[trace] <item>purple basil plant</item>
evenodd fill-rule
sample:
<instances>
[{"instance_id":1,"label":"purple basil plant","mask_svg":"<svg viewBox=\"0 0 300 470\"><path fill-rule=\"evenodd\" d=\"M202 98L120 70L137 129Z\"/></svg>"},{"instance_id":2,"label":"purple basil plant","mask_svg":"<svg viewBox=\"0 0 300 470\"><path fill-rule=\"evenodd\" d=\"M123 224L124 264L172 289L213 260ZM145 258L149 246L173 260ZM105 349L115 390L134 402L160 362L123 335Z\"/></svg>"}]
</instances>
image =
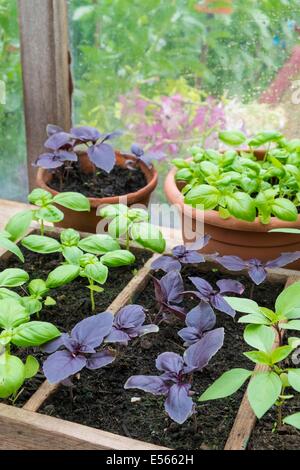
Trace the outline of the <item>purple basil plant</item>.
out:
<instances>
[{"instance_id":1,"label":"purple basil plant","mask_svg":"<svg viewBox=\"0 0 300 470\"><path fill-rule=\"evenodd\" d=\"M127 345L130 340L134 338L142 336L149 333L157 332L159 329L157 325L151 324L144 325L145 319L146 317L144 308L141 306L132 304L124 307L115 315L111 331L105 339L105 342L113 343L117 342L122 344Z\"/></svg>"},{"instance_id":2,"label":"purple basil plant","mask_svg":"<svg viewBox=\"0 0 300 470\"><path fill-rule=\"evenodd\" d=\"M117 131L105 134L101 134L97 129L87 126L72 128L69 133L65 132L60 127L48 124L47 129L48 138L44 145L50 151L39 156L34 165L48 169L54 169L63 166L66 161L77 162L77 156L74 151L74 147L79 144L85 144L87 147L87 153L90 160L96 167L109 173L114 167L116 160L114 149L106 142L123 134L119 131Z\"/></svg>"},{"instance_id":3,"label":"purple basil plant","mask_svg":"<svg viewBox=\"0 0 300 470\"><path fill-rule=\"evenodd\" d=\"M182 302L183 298L183 293L184 287L182 278L179 271L173 270L164 275L160 280L153 277L154 286L155 292L155 296L157 303L159 307L158 317L162 314L164 319L167 319L166 314L173 314L182 320L186 319L185 318L185 310L177 305L173 304L178 304Z\"/></svg>"},{"instance_id":4,"label":"purple basil plant","mask_svg":"<svg viewBox=\"0 0 300 470\"><path fill-rule=\"evenodd\" d=\"M186 326L177 333L183 339L185 347L188 347L202 339L209 331L213 329L216 323L216 316L213 310L209 304L201 300L200 304L195 307L187 313L185 320Z\"/></svg>"},{"instance_id":5,"label":"purple basil plant","mask_svg":"<svg viewBox=\"0 0 300 470\"><path fill-rule=\"evenodd\" d=\"M218 328L208 333L201 339L187 349L184 353L183 357L173 352L165 352L159 355L156 360L156 368L163 373L158 376L151 376L139 375L130 377L124 385L125 389L137 388L155 395L163 395L166 397L165 402L165 410L171 419L180 424L184 423L194 412L193 392L191 391L192 383L192 374L197 371L201 371L222 346L224 341L224 328Z\"/></svg>"},{"instance_id":6,"label":"purple basil plant","mask_svg":"<svg viewBox=\"0 0 300 470\"><path fill-rule=\"evenodd\" d=\"M42 350L48 353L52 353L45 361L43 365L43 370L47 380L51 383L58 383L69 378L80 371L84 368L91 369L99 369L113 362L116 356L107 348L97 352L96 349L101 346L105 337L111 332L113 323L113 315L108 312L103 312L80 321L72 330L70 335L65 333L58 338L50 342L43 346Z\"/></svg>"},{"instance_id":7,"label":"purple basil plant","mask_svg":"<svg viewBox=\"0 0 300 470\"><path fill-rule=\"evenodd\" d=\"M145 152L141 147L134 143L131 147L131 151L134 156L136 157L136 161L135 162L131 161L129 161L129 166L135 165L137 162L141 161L145 163L148 167L151 167L154 160L159 161L163 160L166 156L166 154L162 152L158 151L154 152Z\"/></svg>"},{"instance_id":8,"label":"purple basil plant","mask_svg":"<svg viewBox=\"0 0 300 470\"><path fill-rule=\"evenodd\" d=\"M238 271L247 270L249 276L253 282L257 285L259 285L264 282L267 276L267 268L277 268L285 266L299 259L300 257L300 251L292 253L283 253L277 258L271 261L263 262L261 260L254 258L245 261L241 258L237 256L217 256L214 260L227 269L233 271Z\"/></svg>"},{"instance_id":9,"label":"purple basil plant","mask_svg":"<svg viewBox=\"0 0 300 470\"><path fill-rule=\"evenodd\" d=\"M234 317L236 313L234 309L227 303L223 296L224 295L229 293L233 293L241 295L244 291L244 286L240 282L232 280L227 279L223 279L216 282L217 289L215 289L205 280L199 277L189 277L190 280L196 288L196 291L184 291L183 294L191 294L202 301L209 304L214 308L233 317Z\"/></svg>"},{"instance_id":10,"label":"purple basil plant","mask_svg":"<svg viewBox=\"0 0 300 470\"><path fill-rule=\"evenodd\" d=\"M200 250L208 244L211 237L209 235L205 235L205 236L198 240L187 248L185 245L181 245L175 246L172 250L171 255L165 255L161 256L154 261L150 267L154 270L158 270L160 269L166 272L173 270L181 270L182 264L194 264L201 263L205 262L205 258L197 251Z\"/></svg>"}]
</instances>

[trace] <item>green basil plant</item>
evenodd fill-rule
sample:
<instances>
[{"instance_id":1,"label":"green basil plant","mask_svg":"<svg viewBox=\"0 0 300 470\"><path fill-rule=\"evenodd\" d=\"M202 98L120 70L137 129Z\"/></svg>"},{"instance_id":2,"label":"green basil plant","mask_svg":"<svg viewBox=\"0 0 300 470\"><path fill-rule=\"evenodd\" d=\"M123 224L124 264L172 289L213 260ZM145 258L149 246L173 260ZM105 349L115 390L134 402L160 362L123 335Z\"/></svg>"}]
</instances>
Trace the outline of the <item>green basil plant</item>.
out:
<instances>
[{"instance_id":1,"label":"green basil plant","mask_svg":"<svg viewBox=\"0 0 300 470\"><path fill-rule=\"evenodd\" d=\"M131 239L143 247L159 253L165 252L166 243L160 230L149 222L149 215L147 211L139 208L129 208L122 204L116 204L112 205L107 205L100 210L99 215L104 219L109 219L108 232L113 238L118 239L125 238L127 250Z\"/></svg>"},{"instance_id":2,"label":"green basil plant","mask_svg":"<svg viewBox=\"0 0 300 470\"><path fill-rule=\"evenodd\" d=\"M224 131L219 133L219 137L222 142L230 146L243 146L247 150L234 150L230 149L223 152L197 147L191 149L192 160L176 159L172 161L177 168L176 180L184 185L182 189L185 203L195 207L200 204L205 210L217 210L221 218L225 219L232 217L252 223L257 215L262 224L269 224L272 215L283 221L293 222L297 220L300 201L300 139L287 140L280 132L264 131L248 139L241 131ZM265 151L262 161L258 159L255 151L262 145Z\"/></svg>"},{"instance_id":3,"label":"green basil plant","mask_svg":"<svg viewBox=\"0 0 300 470\"><path fill-rule=\"evenodd\" d=\"M37 207L36 209L28 210L20 212L11 218L6 227L6 231L11 234L12 241L15 241L23 236L28 229L32 220L39 222L41 235L44 235L45 227L45 222L56 223L62 221L64 217L64 213L53 204L57 204L69 209L80 212L90 210L90 204L88 198L79 193L73 192L63 192L54 196L49 192L40 188L36 188L29 194L28 199L29 202Z\"/></svg>"},{"instance_id":4,"label":"green basil plant","mask_svg":"<svg viewBox=\"0 0 300 470\"><path fill-rule=\"evenodd\" d=\"M0 398L13 397L14 401L18 396L18 392L26 379L33 377L39 371L39 363L33 356L28 355L24 364L20 358L11 353L11 344L20 348L25 348L39 346L62 335L52 323L37 321L30 321L30 316L28 312L18 299L11 297L6 298L0 298L0 327L1 331L0 336Z\"/></svg>"},{"instance_id":5,"label":"green basil plant","mask_svg":"<svg viewBox=\"0 0 300 470\"><path fill-rule=\"evenodd\" d=\"M300 281L288 287L277 297L274 311L260 307L254 301L247 299L225 297L226 301L240 312L247 313L238 320L242 323L249 323L246 327L244 333L244 341L256 350L242 353L249 359L256 364L267 366L268 370L254 371L241 368L236 368L226 372L219 378L200 396L199 400L203 401L224 398L233 394L251 378L247 391L249 402L256 416L260 419L268 410L275 405L277 412L277 420L274 428L280 428L283 423L290 424L300 429L300 412L283 418L282 413L284 404L293 397L295 392L300 392L300 369L289 367L291 360L290 356L300 345L300 339L292 336L288 337L286 344L283 344L283 336L280 329L291 330L300 330Z\"/></svg>"}]
</instances>

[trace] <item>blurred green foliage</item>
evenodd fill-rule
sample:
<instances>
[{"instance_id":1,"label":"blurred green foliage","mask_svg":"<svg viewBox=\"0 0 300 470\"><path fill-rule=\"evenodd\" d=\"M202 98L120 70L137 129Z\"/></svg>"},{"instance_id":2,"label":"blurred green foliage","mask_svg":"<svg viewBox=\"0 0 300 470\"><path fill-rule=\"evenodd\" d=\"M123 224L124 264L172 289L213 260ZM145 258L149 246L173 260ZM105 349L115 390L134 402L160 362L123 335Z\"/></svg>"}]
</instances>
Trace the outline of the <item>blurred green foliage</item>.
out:
<instances>
[{"instance_id":1,"label":"blurred green foliage","mask_svg":"<svg viewBox=\"0 0 300 470\"><path fill-rule=\"evenodd\" d=\"M6 103L0 105L0 196L12 199L25 199L27 192L27 174L24 125L20 54L19 30L18 25L17 0L0 0L0 79L5 83L6 95Z\"/></svg>"},{"instance_id":2,"label":"blurred green foliage","mask_svg":"<svg viewBox=\"0 0 300 470\"><path fill-rule=\"evenodd\" d=\"M189 85L201 89L211 95L220 97L226 94L247 102L257 97L267 86L289 55L292 47L298 42L294 26L300 21L300 6L298 0L233 0L233 13L229 15L223 14L206 14L196 11L197 0L69 0L70 26L73 48L75 84L75 113L77 121L85 121L107 129L117 123L114 108L119 96L138 87L144 95L150 98L162 94L168 95L170 81L184 77Z\"/></svg>"}]
</instances>

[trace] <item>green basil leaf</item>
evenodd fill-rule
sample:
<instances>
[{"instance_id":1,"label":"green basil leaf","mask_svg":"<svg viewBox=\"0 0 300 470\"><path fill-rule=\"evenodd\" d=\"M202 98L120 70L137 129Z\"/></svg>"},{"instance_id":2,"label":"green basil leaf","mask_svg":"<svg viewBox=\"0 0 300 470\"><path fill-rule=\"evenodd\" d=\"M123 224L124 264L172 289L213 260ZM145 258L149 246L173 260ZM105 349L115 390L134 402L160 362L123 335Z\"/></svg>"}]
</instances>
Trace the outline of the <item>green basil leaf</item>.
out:
<instances>
[{"instance_id":1,"label":"green basil leaf","mask_svg":"<svg viewBox=\"0 0 300 470\"><path fill-rule=\"evenodd\" d=\"M246 136L240 131L221 131L223 132L219 132L219 139L228 145L237 146L235 145L240 145L244 143L246 139Z\"/></svg>"},{"instance_id":2,"label":"green basil leaf","mask_svg":"<svg viewBox=\"0 0 300 470\"><path fill-rule=\"evenodd\" d=\"M286 345L285 346L281 346L274 349L271 354L272 363L275 364L283 360L287 357L289 356L289 355L293 350L292 346Z\"/></svg>"},{"instance_id":3,"label":"green basil leaf","mask_svg":"<svg viewBox=\"0 0 300 470\"><path fill-rule=\"evenodd\" d=\"M39 370L39 363L36 358L30 355L28 357L27 355L26 361L24 367L24 373L25 379L29 379L35 376Z\"/></svg>"},{"instance_id":4,"label":"green basil leaf","mask_svg":"<svg viewBox=\"0 0 300 470\"><path fill-rule=\"evenodd\" d=\"M218 189L209 185L203 184L198 186L193 187L185 196L184 201L185 203L193 206L194 207L198 205L203 206L204 210L209 210L213 209L218 205L220 198L220 193Z\"/></svg>"},{"instance_id":5,"label":"green basil leaf","mask_svg":"<svg viewBox=\"0 0 300 470\"><path fill-rule=\"evenodd\" d=\"M130 232L131 238L145 248L153 251L159 253L165 252L166 242L161 232L158 227L153 225L146 222L142 222L140 223L135 223L131 225Z\"/></svg>"},{"instance_id":6,"label":"green basil leaf","mask_svg":"<svg viewBox=\"0 0 300 470\"><path fill-rule=\"evenodd\" d=\"M117 267L130 265L134 263L135 261L135 257L130 251L126 250L117 250L106 254L101 257L101 262L105 265L109 267Z\"/></svg>"},{"instance_id":7,"label":"green basil leaf","mask_svg":"<svg viewBox=\"0 0 300 470\"><path fill-rule=\"evenodd\" d=\"M63 246L62 251L64 257L69 264L78 265L80 264L80 260L83 255L83 251L79 248L76 246Z\"/></svg>"},{"instance_id":8,"label":"green basil leaf","mask_svg":"<svg viewBox=\"0 0 300 470\"><path fill-rule=\"evenodd\" d=\"M97 263L85 265L87 266L84 269L85 275L89 278L103 285L106 281L108 276L108 268L101 262L97 262Z\"/></svg>"},{"instance_id":9,"label":"green basil leaf","mask_svg":"<svg viewBox=\"0 0 300 470\"><path fill-rule=\"evenodd\" d=\"M139 208L130 208L128 211L128 218L132 221L136 222L149 221L149 215L147 211L143 209Z\"/></svg>"},{"instance_id":10,"label":"green basil leaf","mask_svg":"<svg viewBox=\"0 0 300 470\"><path fill-rule=\"evenodd\" d=\"M75 230L71 228L68 229L64 230L63 230L60 235L60 240L63 245L68 246L77 246L80 240L80 233Z\"/></svg>"},{"instance_id":11,"label":"green basil leaf","mask_svg":"<svg viewBox=\"0 0 300 470\"><path fill-rule=\"evenodd\" d=\"M18 213L11 217L5 227L5 230L10 234L11 238L12 241L16 241L24 236L24 235L27 231L32 221L32 219L33 215L31 210L27 210Z\"/></svg>"},{"instance_id":12,"label":"green basil leaf","mask_svg":"<svg viewBox=\"0 0 300 470\"><path fill-rule=\"evenodd\" d=\"M262 351L252 351L248 352L245 352L242 354L255 363L262 364L271 365L271 359L270 355Z\"/></svg>"},{"instance_id":13,"label":"green basil leaf","mask_svg":"<svg viewBox=\"0 0 300 470\"><path fill-rule=\"evenodd\" d=\"M128 212L128 208L126 205L122 204L111 204L113 205L108 205L104 207L100 208L98 208L97 215L100 215L100 217L105 218L113 219L115 217L119 215L123 215L126 216Z\"/></svg>"},{"instance_id":14,"label":"green basil leaf","mask_svg":"<svg viewBox=\"0 0 300 470\"><path fill-rule=\"evenodd\" d=\"M25 309L18 300L12 298L0 299L0 326L5 329L13 328L29 320L29 316Z\"/></svg>"},{"instance_id":15,"label":"green basil leaf","mask_svg":"<svg viewBox=\"0 0 300 470\"><path fill-rule=\"evenodd\" d=\"M50 204L46 207L43 207L33 212L35 220L44 220L48 222L55 223L62 221L64 217L64 213L52 204Z\"/></svg>"},{"instance_id":16,"label":"green basil leaf","mask_svg":"<svg viewBox=\"0 0 300 470\"><path fill-rule=\"evenodd\" d=\"M24 347L39 346L43 344L60 336L61 334L59 330L52 324L47 322L39 321L33 321L26 323L22 324L13 330L11 342L17 346Z\"/></svg>"},{"instance_id":17,"label":"green basil leaf","mask_svg":"<svg viewBox=\"0 0 300 470\"><path fill-rule=\"evenodd\" d=\"M25 238L21 242L24 247L34 252L44 254L59 252L61 251L61 246L59 242L55 239L50 237L39 235L30 235Z\"/></svg>"},{"instance_id":18,"label":"green basil leaf","mask_svg":"<svg viewBox=\"0 0 300 470\"><path fill-rule=\"evenodd\" d=\"M253 147L257 147L265 144L271 142L276 142L282 138L283 136L280 132L274 131L264 131L257 134L251 139L248 141L249 146Z\"/></svg>"},{"instance_id":19,"label":"green basil leaf","mask_svg":"<svg viewBox=\"0 0 300 470\"><path fill-rule=\"evenodd\" d=\"M272 213L278 218L285 221L290 221L292 222L297 220L298 216L298 212L296 207L290 200L283 198L276 198L271 206Z\"/></svg>"},{"instance_id":20,"label":"green basil leaf","mask_svg":"<svg viewBox=\"0 0 300 470\"><path fill-rule=\"evenodd\" d=\"M283 419L283 423L286 424L290 425L296 428L296 429L300 429L300 412L297 412Z\"/></svg>"},{"instance_id":21,"label":"green basil leaf","mask_svg":"<svg viewBox=\"0 0 300 470\"><path fill-rule=\"evenodd\" d=\"M175 177L176 181L183 181L187 182L191 179L193 175L191 170L187 168L180 168L176 173Z\"/></svg>"},{"instance_id":22,"label":"green basil leaf","mask_svg":"<svg viewBox=\"0 0 300 470\"><path fill-rule=\"evenodd\" d=\"M79 193L75 192L63 192L54 196L53 201L54 202L67 208L76 211L90 211L90 204L89 199L85 196Z\"/></svg>"},{"instance_id":23,"label":"green basil leaf","mask_svg":"<svg viewBox=\"0 0 300 470\"><path fill-rule=\"evenodd\" d=\"M231 395L237 391L246 381L252 374L252 372L245 369L240 368L236 368L226 372L220 377L200 396L199 401L213 400L227 397Z\"/></svg>"},{"instance_id":24,"label":"green basil leaf","mask_svg":"<svg viewBox=\"0 0 300 470\"><path fill-rule=\"evenodd\" d=\"M31 295L36 297L37 298L43 297L48 291L49 290L46 285L45 281L41 279L33 279L28 285L28 290L30 294Z\"/></svg>"},{"instance_id":25,"label":"green basil leaf","mask_svg":"<svg viewBox=\"0 0 300 470\"><path fill-rule=\"evenodd\" d=\"M253 313L255 314L260 313L260 309L258 305L255 301L248 299L245 298L231 297L224 296L224 300L235 310L242 313Z\"/></svg>"},{"instance_id":26,"label":"green basil leaf","mask_svg":"<svg viewBox=\"0 0 300 470\"><path fill-rule=\"evenodd\" d=\"M0 288L0 299L12 298L18 300L22 297L21 296L15 292L6 288Z\"/></svg>"},{"instance_id":27,"label":"green basil leaf","mask_svg":"<svg viewBox=\"0 0 300 470\"><path fill-rule=\"evenodd\" d=\"M28 196L28 201L33 204L39 206L45 206L49 204L52 200L52 196L51 193L40 188L35 188Z\"/></svg>"},{"instance_id":28,"label":"green basil leaf","mask_svg":"<svg viewBox=\"0 0 300 470\"><path fill-rule=\"evenodd\" d=\"M260 313L256 313L258 314L251 314L245 315L239 318L238 321L240 323L245 323L261 325L270 325L271 323L265 316Z\"/></svg>"},{"instance_id":29,"label":"green basil leaf","mask_svg":"<svg viewBox=\"0 0 300 470\"><path fill-rule=\"evenodd\" d=\"M288 314L296 308L300 306L300 283L299 281L292 284L283 290L277 298L275 304L275 310L278 315L282 315L288 318Z\"/></svg>"},{"instance_id":30,"label":"green basil leaf","mask_svg":"<svg viewBox=\"0 0 300 470\"><path fill-rule=\"evenodd\" d=\"M76 265L68 264L70 265L63 265L56 268L51 272L49 274L46 281L46 285L49 289L60 287L69 283L73 281L79 274L80 270L80 266Z\"/></svg>"},{"instance_id":31,"label":"green basil leaf","mask_svg":"<svg viewBox=\"0 0 300 470\"><path fill-rule=\"evenodd\" d=\"M42 303L37 299L30 297L22 297L20 300L21 305L25 308L25 310L28 315L32 315L36 313L41 311L42 307Z\"/></svg>"},{"instance_id":32,"label":"green basil leaf","mask_svg":"<svg viewBox=\"0 0 300 470\"><path fill-rule=\"evenodd\" d=\"M0 273L0 287L15 287L20 286L27 282L29 280L29 276L27 272L18 268L8 268L1 272Z\"/></svg>"},{"instance_id":33,"label":"green basil leaf","mask_svg":"<svg viewBox=\"0 0 300 470\"><path fill-rule=\"evenodd\" d=\"M55 298L54 300L51 296L47 296L44 302L44 305L47 306L52 306L56 305L56 303Z\"/></svg>"},{"instance_id":34,"label":"green basil leaf","mask_svg":"<svg viewBox=\"0 0 300 470\"><path fill-rule=\"evenodd\" d=\"M259 420L274 404L278 398L281 392L282 383L280 379L276 373L272 372L260 372L252 378L249 384L247 391L249 401L252 408L254 412Z\"/></svg>"},{"instance_id":35,"label":"green basil leaf","mask_svg":"<svg viewBox=\"0 0 300 470\"><path fill-rule=\"evenodd\" d=\"M244 338L245 342L254 348L268 353L272 351L272 349L275 339L275 331L270 327L263 325L248 325L245 329L244 334Z\"/></svg>"},{"instance_id":36,"label":"green basil leaf","mask_svg":"<svg viewBox=\"0 0 300 470\"><path fill-rule=\"evenodd\" d=\"M9 397L17 392L24 383L25 377L24 365L18 357L7 354L2 354L0 357L0 398L4 399Z\"/></svg>"},{"instance_id":37,"label":"green basil leaf","mask_svg":"<svg viewBox=\"0 0 300 470\"><path fill-rule=\"evenodd\" d=\"M126 234L131 223L131 222L127 216L119 215L118 215L109 223L108 228L108 232L111 237L115 238L119 238L123 235Z\"/></svg>"},{"instance_id":38,"label":"green basil leaf","mask_svg":"<svg viewBox=\"0 0 300 470\"><path fill-rule=\"evenodd\" d=\"M81 240L78 245L80 249L86 252L91 253L97 255L108 253L112 251L119 250L120 246L118 242L113 238L109 235L105 234L100 234L96 235L92 235Z\"/></svg>"},{"instance_id":39,"label":"green basil leaf","mask_svg":"<svg viewBox=\"0 0 300 470\"><path fill-rule=\"evenodd\" d=\"M5 249L16 255L20 260L20 261L24 262L24 258L23 254L20 249L14 242L9 239L5 237L0 235L0 247Z\"/></svg>"},{"instance_id":40,"label":"green basil leaf","mask_svg":"<svg viewBox=\"0 0 300 470\"><path fill-rule=\"evenodd\" d=\"M250 222L254 222L256 215L256 210L254 201L247 193L239 192L235 192L234 194L226 196L225 197L227 208L231 215L238 219L243 220Z\"/></svg>"}]
</instances>

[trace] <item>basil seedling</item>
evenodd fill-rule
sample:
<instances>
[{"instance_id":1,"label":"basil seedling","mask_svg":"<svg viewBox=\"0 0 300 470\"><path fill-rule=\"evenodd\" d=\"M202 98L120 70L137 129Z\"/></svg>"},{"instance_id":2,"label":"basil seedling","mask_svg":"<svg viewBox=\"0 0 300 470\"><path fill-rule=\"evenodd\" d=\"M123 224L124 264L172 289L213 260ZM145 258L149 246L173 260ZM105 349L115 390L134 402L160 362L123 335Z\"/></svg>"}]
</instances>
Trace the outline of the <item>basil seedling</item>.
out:
<instances>
[{"instance_id":1,"label":"basil seedling","mask_svg":"<svg viewBox=\"0 0 300 470\"><path fill-rule=\"evenodd\" d=\"M7 398L12 396L16 399L18 391L21 387L26 379L34 376L37 372L39 368L39 364L35 358L28 355L25 364L17 357L11 354L10 346L12 344L21 348L27 348L33 346L38 346L60 336L60 332L55 326L50 323L37 321L31 321L28 313L18 300L14 298L0 299L0 327L1 331L0 336L0 398Z\"/></svg>"},{"instance_id":2,"label":"basil seedling","mask_svg":"<svg viewBox=\"0 0 300 470\"><path fill-rule=\"evenodd\" d=\"M286 393L286 388L291 388L300 393L300 369L288 368L280 365L280 362L287 358L300 344L299 338L289 338L288 344L286 345L273 348L275 339L275 330L271 327L263 325L248 325L245 330L244 335L244 341L256 350L244 353L245 356L255 363L270 367L268 371L261 372L251 371L241 368L237 368L226 372L219 378L200 396L199 401L204 401L224 398L231 395L237 391L245 382L251 378L247 391L248 400L256 416L260 419L274 404L277 409L277 421L274 428L280 428L282 425L282 408L286 401L293 397L290 393ZM293 419L291 419L289 424L292 424Z\"/></svg>"},{"instance_id":3,"label":"basil seedling","mask_svg":"<svg viewBox=\"0 0 300 470\"><path fill-rule=\"evenodd\" d=\"M108 232L113 238L118 239L125 236L126 244L126 248L129 249L130 240L133 240L142 246L155 252L162 253L165 249L166 243L160 230L155 226L149 223L149 215L145 210L137 208L129 208L123 204L107 205L99 211L99 215L104 219L109 219Z\"/></svg>"},{"instance_id":4,"label":"basil seedling","mask_svg":"<svg viewBox=\"0 0 300 470\"><path fill-rule=\"evenodd\" d=\"M14 231L14 237L19 238L20 234L24 234L28 229L32 220L38 221L40 225L40 229L41 235L44 235L45 227L45 222L56 223L62 221L64 217L64 213L53 204L57 204L69 209L76 211L90 211L90 204L88 198L76 192L66 192L60 193L54 196L49 192L39 188L35 188L28 196L28 201L38 207L37 208L24 212L15 215L7 226L8 231Z\"/></svg>"}]
</instances>

